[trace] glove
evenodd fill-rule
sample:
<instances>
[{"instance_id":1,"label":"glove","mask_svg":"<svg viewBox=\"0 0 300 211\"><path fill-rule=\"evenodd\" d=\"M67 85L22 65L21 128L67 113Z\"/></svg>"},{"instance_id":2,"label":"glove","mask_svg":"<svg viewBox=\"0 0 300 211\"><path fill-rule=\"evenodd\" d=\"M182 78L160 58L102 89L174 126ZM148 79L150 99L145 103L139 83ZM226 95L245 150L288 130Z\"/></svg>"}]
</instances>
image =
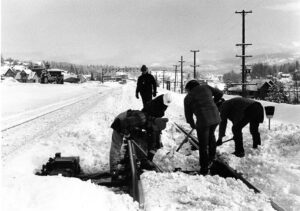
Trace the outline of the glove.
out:
<instances>
[{"instance_id":1,"label":"glove","mask_svg":"<svg viewBox=\"0 0 300 211\"><path fill-rule=\"evenodd\" d=\"M222 144L222 138L219 138L216 143L216 146L221 146Z\"/></svg>"},{"instance_id":2,"label":"glove","mask_svg":"<svg viewBox=\"0 0 300 211\"><path fill-rule=\"evenodd\" d=\"M168 122L168 118L156 118L154 121L155 126L157 126L157 130L160 131L165 129L166 127L166 123Z\"/></svg>"},{"instance_id":3,"label":"glove","mask_svg":"<svg viewBox=\"0 0 300 211\"><path fill-rule=\"evenodd\" d=\"M139 96L137 92L136 94L136 98L139 99Z\"/></svg>"},{"instance_id":4,"label":"glove","mask_svg":"<svg viewBox=\"0 0 300 211\"><path fill-rule=\"evenodd\" d=\"M153 95L153 97L156 97L156 92L154 92Z\"/></svg>"}]
</instances>

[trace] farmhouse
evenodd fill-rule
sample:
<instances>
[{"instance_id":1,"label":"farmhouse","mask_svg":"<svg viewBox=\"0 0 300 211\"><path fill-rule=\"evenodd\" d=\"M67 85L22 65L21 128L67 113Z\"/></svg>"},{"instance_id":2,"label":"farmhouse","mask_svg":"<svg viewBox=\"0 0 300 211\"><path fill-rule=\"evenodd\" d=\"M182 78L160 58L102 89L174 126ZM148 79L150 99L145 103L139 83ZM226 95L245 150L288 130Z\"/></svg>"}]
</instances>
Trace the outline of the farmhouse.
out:
<instances>
[{"instance_id":1,"label":"farmhouse","mask_svg":"<svg viewBox=\"0 0 300 211\"><path fill-rule=\"evenodd\" d=\"M266 79L264 80L259 79L255 79L247 83L251 85L246 85L246 88L247 96L250 97L262 99L264 99L267 95L270 87L274 86L274 82L271 80ZM228 88L228 94L238 95L242 95L242 86L240 85L236 85L238 86L235 86Z\"/></svg>"}]
</instances>

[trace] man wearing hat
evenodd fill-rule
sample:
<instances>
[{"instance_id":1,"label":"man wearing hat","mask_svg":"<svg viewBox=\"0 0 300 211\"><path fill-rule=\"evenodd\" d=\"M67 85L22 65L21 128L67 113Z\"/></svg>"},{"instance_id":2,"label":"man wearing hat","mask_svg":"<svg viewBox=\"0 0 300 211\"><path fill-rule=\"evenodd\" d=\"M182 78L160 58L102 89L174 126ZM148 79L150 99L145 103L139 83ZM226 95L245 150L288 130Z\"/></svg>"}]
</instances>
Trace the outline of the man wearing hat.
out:
<instances>
[{"instance_id":1,"label":"man wearing hat","mask_svg":"<svg viewBox=\"0 0 300 211\"><path fill-rule=\"evenodd\" d=\"M127 111L120 113L114 120L111 126L113 130L112 139L109 158L110 162L110 170L113 175L118 175L120 168L120 162L122 159L122 155L121 150L124 136L129 136L135 140L148 154L148 159L152 160L154 154L149 152L151 151L156 143L152 144L156 139L157 134L166 128L167 118L159 118L151 115L145 111L133 110L127 110ZM137 153L138 158L141 159L143 165L144 158L140 156L138 152ZM153 110L154 106L149 106L148 109ZM163 109L163 113L166 108L158 108Z\"/></svg>"},{"instance_id":2,"label":"man wearing hat","mask_svg":"<svg viewBox=\"0 0 300 211\"><path fill-rule=\"evenodd\" d=\"M187 123L189 123L191 127L197 130L197 135L199 142L199 159L201 168L199 173L206 176L209 172L209 167L213 160L215 156L216 152L216 142L214 134L216 128L220 120L218 109L215 103L219 101L223 97L223 92L218 89L205 84L201 85L195 80L191 80L186 84L185 89L187 93L186 97L184 99L184 107L185 115ZM197 120L195 125L193 117L195 115Z\"/></svg>"},{"instance_id":3,"label":"man wearing hat","mask_svg":"<svg viewBox=\"0 0 300 211\"><path fill-rule=\"evenodd\" d=\"M139 99L139 92L140 94L143 102L143 106L145 106L146 103L152 100L152 96L155 97L157 92L156 85L156 81L154 77L148 71L148 67L147 69L146 65L142 65L141 69L142 75L138 77L136 92L136 98Z\"/></svg>"}]
</instances>

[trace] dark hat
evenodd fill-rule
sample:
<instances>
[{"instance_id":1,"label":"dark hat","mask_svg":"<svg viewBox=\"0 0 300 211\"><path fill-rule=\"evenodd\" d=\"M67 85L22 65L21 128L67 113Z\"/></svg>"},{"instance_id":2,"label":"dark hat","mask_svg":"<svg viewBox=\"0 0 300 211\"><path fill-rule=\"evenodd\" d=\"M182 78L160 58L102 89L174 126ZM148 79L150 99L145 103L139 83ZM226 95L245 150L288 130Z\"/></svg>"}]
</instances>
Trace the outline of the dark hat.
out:
<instances>
[{"instance_id":1,"label":"dark hat","mask_svg":"<svg viewBox=\"0 0 300 211\"><path fill-rule=\"evenodd\" d=\"M185 89L190 91L191 90L195 87L200 85L198 81L193 79L194 80L191 80L186 84Z\"/></svg>"},{"instance_id":2,"label":"dark hat","mask_svg":"<svg viewBox=\"0 0 300 211\"><path fill-rule=\"evenodd\" d=\"M147 71L148 67L147 69L146 65L142 65L141 70L142 72Z\"/></svg>"}]
</instances>

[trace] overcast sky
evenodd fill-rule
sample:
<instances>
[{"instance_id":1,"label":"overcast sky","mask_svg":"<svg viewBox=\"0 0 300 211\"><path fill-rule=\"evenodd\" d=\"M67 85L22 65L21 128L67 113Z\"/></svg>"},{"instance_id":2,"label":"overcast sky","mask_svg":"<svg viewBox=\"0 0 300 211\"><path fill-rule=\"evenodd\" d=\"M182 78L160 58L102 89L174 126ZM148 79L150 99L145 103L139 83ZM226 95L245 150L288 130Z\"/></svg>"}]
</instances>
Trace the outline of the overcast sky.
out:
<instances>
[{"instance_id":1,"label":"overcast sky","mask_svg":"<svg viewBox=\"0 0 300 211\"><path fill-rule=\"evenodd\" d=\"M197 55L197 63L213 66L223 60L229 59L240 60L234 56L241 53L241 48L234 45L242 41L242 15L234 12L244 10L253 12L246 15L246 42L254 45L247 47L246 53L253 55L286 54L300 54L300 0L145 0L2 0L1 11L1 52L4 58L11 57L18 59L63 61L81 64L103 64L137 66L144 64L149 65L169 65L178 64L181 55L188 65L193 63L193 55L189 50L201 50Z\"/></svg>"}]
</instances>

